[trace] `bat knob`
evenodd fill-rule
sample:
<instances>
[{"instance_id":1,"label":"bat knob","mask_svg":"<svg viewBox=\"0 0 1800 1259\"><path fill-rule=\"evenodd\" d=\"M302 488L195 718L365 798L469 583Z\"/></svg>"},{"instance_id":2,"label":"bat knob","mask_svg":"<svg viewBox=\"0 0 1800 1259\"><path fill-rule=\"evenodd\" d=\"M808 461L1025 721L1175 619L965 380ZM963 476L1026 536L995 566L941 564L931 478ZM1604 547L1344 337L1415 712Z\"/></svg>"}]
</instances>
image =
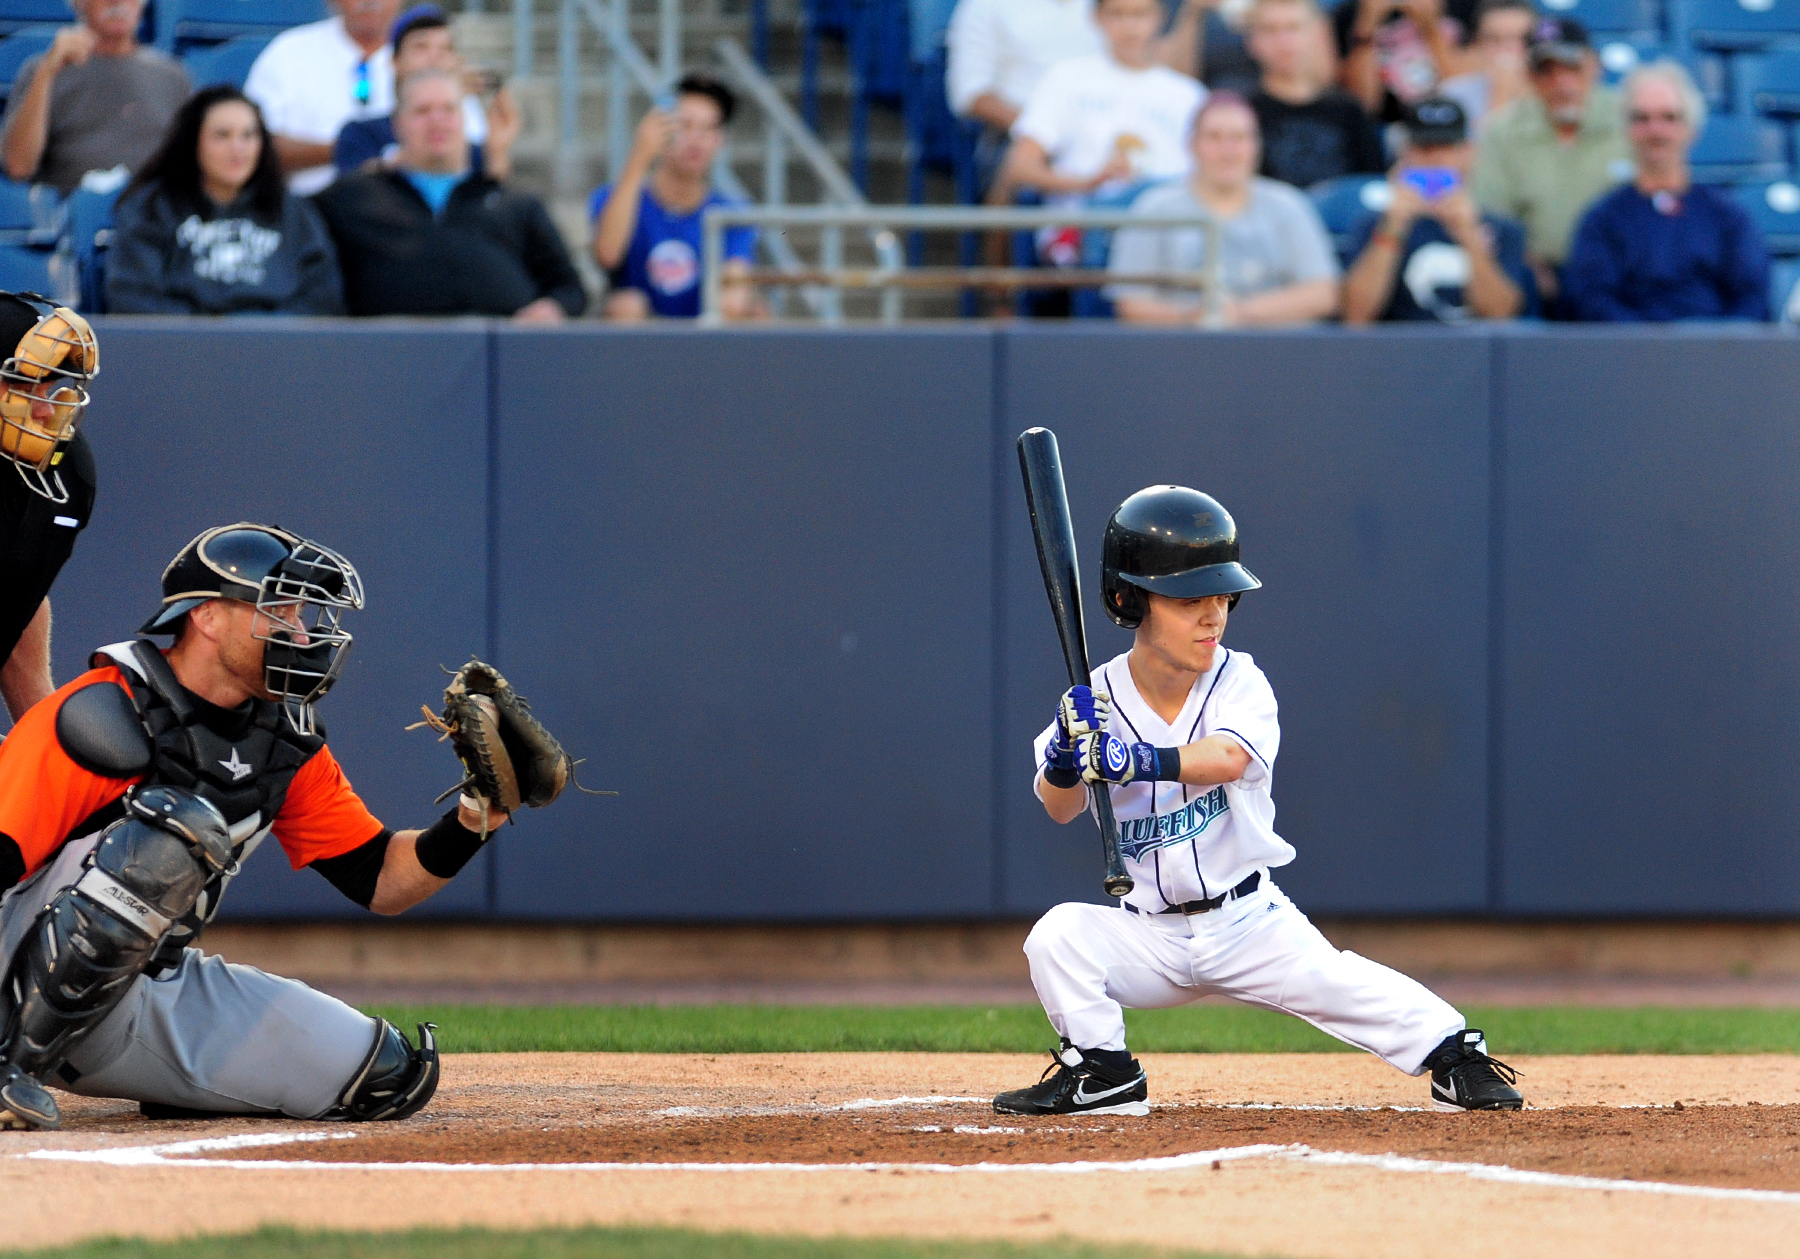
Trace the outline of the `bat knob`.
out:
<instances>
[{"instance_id":1,"label":"bat knob","mask_svg":"<svg viewBox=\"0 0 1800 1259\"><path fill-rule=\"evenodd\" d=\"M1130 876L1122 874L1104 879L1104 889L1107 895L1115 897L1122 897L1130 893L1134 887L1134 881Z\"/></svg>"}]
</instances>

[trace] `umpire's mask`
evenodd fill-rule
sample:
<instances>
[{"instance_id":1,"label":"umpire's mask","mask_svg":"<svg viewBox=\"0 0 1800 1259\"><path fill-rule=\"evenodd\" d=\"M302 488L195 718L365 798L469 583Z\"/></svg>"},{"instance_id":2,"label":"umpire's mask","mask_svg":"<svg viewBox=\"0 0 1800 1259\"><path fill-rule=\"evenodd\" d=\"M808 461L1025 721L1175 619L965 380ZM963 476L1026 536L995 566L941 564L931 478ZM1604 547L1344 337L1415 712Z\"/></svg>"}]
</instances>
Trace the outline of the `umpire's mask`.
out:
<instances>
[{"instance_id":1,"label":"umpire's mask","mask_svg":"<svg viewBox=\"0 0 1800 1259\"><path fill-rule=\"evenodd\" d=\"M0 455L11 461L30 490L57 504L68 501L68 492L57 469L68 443L73 440L89 399L85 385L98 373L97 341L88 322L79 314L35 293L0 293L0 347L11 347L0 369Z\"/></svg>"}]
</instances>

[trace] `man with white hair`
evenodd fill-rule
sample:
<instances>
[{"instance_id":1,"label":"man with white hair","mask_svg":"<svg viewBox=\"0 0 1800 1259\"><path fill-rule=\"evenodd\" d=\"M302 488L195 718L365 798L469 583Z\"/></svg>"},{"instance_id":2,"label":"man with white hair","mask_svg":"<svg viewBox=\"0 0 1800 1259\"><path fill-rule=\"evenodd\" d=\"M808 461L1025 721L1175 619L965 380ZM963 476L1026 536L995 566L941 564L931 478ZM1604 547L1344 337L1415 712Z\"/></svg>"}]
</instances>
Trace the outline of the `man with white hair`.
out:
<instances>
[{"instance_id":1,"label":"man with white hair","mask_svg":"<svg viewBox=\"0 0 1800 1259\"><path fill-rule=\"evenodd\" d=\"M175 114L192 90L182 67L161 53L139 45L136 38L145 0L70 0L79 22L59 30L47 52L26 61L17 74L7 104L0 145L8 178L51 185L67 195L88 171L135 167L155 152Z\"/></svg>"},{"instance_id":2,"label":"man with white hair","mask_svg":"<svg viewBox=\"0 0 1800 1259\"><path fill-rule=\"evenodd\" d=\"M1572 317L1588 321L1665 321L1685 319L1767 320L1770 265L1766 246L1750 217L1728 194L1692 182L1687 153L1705 120L1705 105L1686 69L1673 62L1661 61L1636 69L1624 84L1625 124L1637 167L1634 180L1595 202L1578 226L1565 272L1565 290Z\"/></svg>"}]
</instances>

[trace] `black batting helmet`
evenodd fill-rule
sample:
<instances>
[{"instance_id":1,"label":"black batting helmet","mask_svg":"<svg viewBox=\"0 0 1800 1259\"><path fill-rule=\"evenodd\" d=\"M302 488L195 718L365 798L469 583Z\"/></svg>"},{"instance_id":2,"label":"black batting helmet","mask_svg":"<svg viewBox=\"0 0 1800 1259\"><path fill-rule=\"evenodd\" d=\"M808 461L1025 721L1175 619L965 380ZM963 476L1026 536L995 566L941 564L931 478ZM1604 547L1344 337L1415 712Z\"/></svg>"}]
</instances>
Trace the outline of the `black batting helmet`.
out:
<instances>
[{"instance_id":1,"label":"black batting helmet","mask_svg":"<svg viewBox=\"0 0 1800 1259\"><path fill-rule=\"evenodd\" d=\"M1103 603L1110 618L1124 628L1135 629L1149 611L1145 591L1179 599L1229 594L1233 608L1242 592L1259 588L1262 583L1239 563L1239 545L1235 521L1214 498L1185 486L1163 485L1142 489L1123 502L1108 521L1103 546Z\"/></svg>"}]
</instances>

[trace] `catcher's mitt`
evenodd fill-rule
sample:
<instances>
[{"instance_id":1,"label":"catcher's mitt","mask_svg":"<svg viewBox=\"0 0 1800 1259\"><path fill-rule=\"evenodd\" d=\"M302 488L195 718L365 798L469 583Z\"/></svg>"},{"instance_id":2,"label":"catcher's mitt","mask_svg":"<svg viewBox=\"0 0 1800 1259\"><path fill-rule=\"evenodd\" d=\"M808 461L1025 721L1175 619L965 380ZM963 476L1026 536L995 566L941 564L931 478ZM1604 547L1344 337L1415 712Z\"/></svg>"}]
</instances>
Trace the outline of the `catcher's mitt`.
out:
<instances>
[{"instance_id":1,"label":"catcher's mitt","mask_svg":"<svg viewBox=\"0 0 1800 1259\"><path fill-rule=\"evenodd\" d=\"M445 793L468 791L510 815L522 806L541 807L554 801L573 779L574 763L555 737L532 715L528 704L494 667L473 658L453 674L445 690L441 718L424 708L425 721L411 726L428 725L450 741L466 772L465 780ZM586 792L590 794L617 794L612 792Z\"/></svg>"}]
</instances>

